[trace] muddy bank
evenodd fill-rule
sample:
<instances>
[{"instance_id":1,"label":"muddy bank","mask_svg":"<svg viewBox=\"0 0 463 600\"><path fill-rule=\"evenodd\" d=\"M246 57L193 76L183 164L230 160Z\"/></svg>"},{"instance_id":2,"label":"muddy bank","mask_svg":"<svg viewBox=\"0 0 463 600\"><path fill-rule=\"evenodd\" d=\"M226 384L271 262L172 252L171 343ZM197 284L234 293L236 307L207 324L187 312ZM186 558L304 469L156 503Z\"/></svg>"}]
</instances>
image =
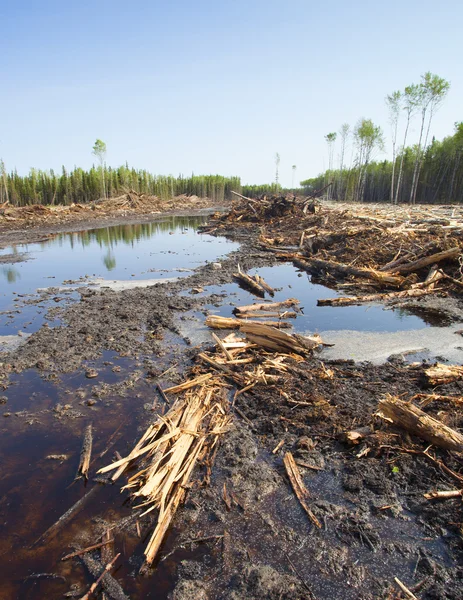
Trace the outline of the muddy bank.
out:
<instances>
[{"instance_id":1,"label":"muddy bank","mask_svg":"<svg viewBox=\"0 0 463 600\"><path fill-rule=\"evenodd\" d=\"M155 524L155 512L144 516L129 503L125 477L113 485L95 472L115 460L114 451L126 456L154 418L170 410L156 388L180 383L191 373L205 372L198 353L211 350L211 340L195 348L179 326L182 319L204 319L206 310L235 301L220 292L210 293L204 288L230 284L239 264L243 271L276 264L279 258L259 243L256 231L234 227L230 234L243 243L240 249L223 259L201 266L189 277L166 284L120 291L82 287L75 301L47 310L55 325L40 328L19 348L0 357L3 412L10 414L3 422L5 462L0 511L7 526L0 551L10 559L3 565L6 597L42 598L69 595L82 596L112 557L121 552L119 564L105 583L108 597L155 598L304 598L388 599L406 597L394 581L397 576L419 599L462 598L461 498L432 501L423 496L430 491L458 489L462 484L440 465L461 476L461 455L432 447L433 462L422 454L429 444L375 416L379 402L387 393L407 399L437 391L442 397L461 399L461 380L431 389L424 378L426 363L410 365L398 357L379 365L325 359L323 353L304 358L288 357L288 372L277 371L280 381L262 381L233 400L235 386L228 387L233 427L222 435L208 485L206 463L197 466L185 499L149 575L140 577L144 549ZM73 485L85 424L94 423L95 451L88 487ZM282 458L291 451L309 495L307 501L321 528L316 527L304 511L291 486ZM459 431L463 426L461 403L432 398L423 410ZM82 558L61 562L63 555L99 542L109 527L115 536L109 553L99 547ZM42 535L90 490L90 496L54 536ZM460 299L454 294L452 303L428 301L427 306L461 319ZM232 367L241 378L248 367L256 370L275 355L256 351L255 364ZM351 430L368 430L359 443L351 444L344 435ZM55 289L43 293L53 298ZM17 436L6 446L10 434Z\"/></svg>"}]
</instances>

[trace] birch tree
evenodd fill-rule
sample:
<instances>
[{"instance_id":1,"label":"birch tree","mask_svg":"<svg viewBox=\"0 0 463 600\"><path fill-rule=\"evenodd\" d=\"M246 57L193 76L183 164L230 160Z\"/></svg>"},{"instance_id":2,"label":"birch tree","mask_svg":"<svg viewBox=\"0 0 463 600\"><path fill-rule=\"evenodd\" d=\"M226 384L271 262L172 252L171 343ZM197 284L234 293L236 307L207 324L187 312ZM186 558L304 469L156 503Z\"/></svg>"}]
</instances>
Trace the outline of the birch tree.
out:
<instances>
[{"instance_id":1,"label":"birch tree","mask_svg":"<svg viewBox=\"0 0 463 600\"><path fill-rule=\"evenodd\" d=\"M104 169L104 164L107 150L106 145L101 139L97 139L94 145L92 150L92 154L97 158L100 164L101 173L103 190L103 197L106 198L105 174Z\"/></svg>"},{"instance_id":2,"label":"birch tree","mask_svg":"<svg viewBox=\"0 0 463 600\"><path fill-rule=\"evenodd\" d=\"M340 161L339 188L338 197L342 195L343 173L346 145L350 132L350 128L349 124L345 123L341 126L339 133L341 142L340 157Z\"/></svg>"},{"instance_id":3,"label":"birch tree","mask_svg":"<svg viewBox=\"0 0 463 600\"><path fill-rule=\"evenodd\" d=\"M296 165L292 165L292 188L294 192L294 186L296 171L297 167Z\"/></svg>"},{"instance_id":4,"label":"birch tree","mask_svg":"<svg viewBox=\"0 0 463 600\"><path fill-rule=\"evenodd\" d=\"M361 118L354 129L354 139L357 150L357 161L358 175L355 196L355 201L363 201L364 195L367 168L376 150L384 151L384 137L380 126L375 126L371 119Z\"/></svg>"},{"instance_id":5,"label":"birch tree","mask_svg":"<svg viewBox=\"0 0 463 600\"><path fill-rule=\"evenodd\" d=\"M3 159L0 159L0 188L1 192L0 195L0 203L3 203L4 196L7 203L9 202L8 183L7 175Z\"/></svg>"},{"instance_id":6,"label":"birch tree","mask_svg":"<svg viewBox=\"0 0 463 600\"><path fill-rule=\"evenodd\" d=\"M279 172L280 160L280 156L278 152L275 155L275 182L277 187L278 187L279 181Z\"/></svg>"},{"instance_id":7,"label":"birch tree","mask_svg":"<svg viewBox=\"0 0 463 600\"><path fill-rule=\"evenodd\" d=\"M403 172L406 144L411 121L417 110L419 101L419 85L413 84L406 87L402 96L402 108L406 114L406 125L405 127L403 144L401 150L401 156L397 183L395 187L395 194L394 203L398 204L399 197L403 179Z\"/></svg>"},{"instance_id":8,"label":"birch tree","mask_svg":"<svg viewBox=\"0 0 463 600\"><path fill-rule=\"evenodd\" d=\"M394 203L395 195L394 191L395 181L395 175L397 151L397 138L399 117L401 109L401 103L402 95L400 91L396 91L386 97L386 102L389 112L389 120L391 127L392 151L392 167L391 184L390 199L391 203Z\"/></svg>"},{"instance_id":9,"label":"birch tree","mask_svg":"<svg viewBox=\"0 0 463 600\"><path fill-rule=\"evenodd\" d=\"M415 161L410 198L410 203L415 205L420 172L423 163L424 153L426 149L432 120L435 113L441 105L447 95L450 85L446 80L434 74L427 72L422 76L422 80L419 87L419 93L418 97L421 110L421 123L420 132ZM423 134L426 127L426 132L423 144Z\"/></svg>"},{"instance_id":10,"label":"birch tree","mask_svg":"<svg viewBox=\"0 0 463 600\"><path fill-rule=\"evenodd\" d=\"M328 169L328 174L329 172L328 178L330 178L333 170L333 165L334 147L337 136L336 132L332 132L324 136L328 146L328 156L329 160L328 163L329 164ZM328 188L328 199L330 199L332 195L332 192L331 188Z\"/></svg>"}]
</instances>

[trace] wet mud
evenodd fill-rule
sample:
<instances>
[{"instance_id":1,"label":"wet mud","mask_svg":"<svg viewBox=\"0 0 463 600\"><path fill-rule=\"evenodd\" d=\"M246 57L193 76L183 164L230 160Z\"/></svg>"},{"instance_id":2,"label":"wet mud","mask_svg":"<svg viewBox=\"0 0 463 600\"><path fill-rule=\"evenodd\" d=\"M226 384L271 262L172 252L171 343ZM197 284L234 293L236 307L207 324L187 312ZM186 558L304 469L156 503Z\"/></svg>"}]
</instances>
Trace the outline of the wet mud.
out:
<instances>
[{"instance_id":1,"label":"wet mud","mask_svg":"<svg viewBox=\"0 0 463 600\"><path fill-rule=\"evenodd\" d=\"M179 384L196 362L198 351L211 344L189 334L209 312L229 310L239 298L225 294L239 265L244 271L275 266L280 261L257 244L257 232L231 227L225 233L241 244L238 250L201 266L177 281L121 291L80 286L65 303L48 301L60 294L54 289L44 291L46 321L17 348L0 354L0 413L2 466L0 480L0 555L1 599L82 597L105 565L120 551L121 557L97 594L112 598L192 598L383 599L406 598L394 581L397 576L419 599L455 599L463 597L461 498L430 502L422 495L432 490L459 487L454 478L423 456L400 451L402 447L422 452L428 444L373 417L385 392L405 398L430 391L422 377L423 363L411 367L403 356L378 364L325 359L323 353L296 364L280 386L259 384L236 399L232 430L222 436L209 485L205 485L204 468L200 466L185 500L149 574L140 576L144 548L155 518L132 508L120 486L95 473L114 459L115 451L125 456L152 420L168 408L155 387ZM461 302L432 296L406 305L445 326L462 320ZM323 527L314 527L293 493L282 461L286 451L292 451L310 496L310 506ZM93 429L93 450L89 482L75 481L84 432L89 423ZM463 427L463 412L459 406L435 402L426 410L456 429ZM433 455L456 473L462 471L461 455L433 448ZM101 542L109 529L115 541L103 548L62 562L63 555ZM353 446L345 440L346 430L370 427L370 440ZM461 381L438 387L441 395L463 396ZM14 237L11 231L2 242L7 246ZM30 235L46 235L46 227Z\"/></svg>"}]
</instances>

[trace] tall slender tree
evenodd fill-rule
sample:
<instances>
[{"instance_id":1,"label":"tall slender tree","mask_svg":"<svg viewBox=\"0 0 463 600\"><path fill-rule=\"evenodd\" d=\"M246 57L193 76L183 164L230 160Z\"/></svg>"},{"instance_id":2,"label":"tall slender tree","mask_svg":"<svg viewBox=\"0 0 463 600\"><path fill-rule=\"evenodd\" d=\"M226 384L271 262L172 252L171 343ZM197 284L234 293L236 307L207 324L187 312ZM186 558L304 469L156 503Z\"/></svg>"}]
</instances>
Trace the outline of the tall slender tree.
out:
<instances>
[{"instance_id":1,"label":"tall slender tree","mask_svg":"<svg viewBox=\"0 0 463 600\"><path fill-rule=\"evenodd\" d=\"M410 203L415 205L419 177L427 144L432 119L435 113L441 105L448 92L450 85L446 80L434 74L427 72L422 76L419 88L419 105L421 109L421 123L420 132L415 161L410 198ZM427 119L427 125L425 137L423 144L423 135Z\"/></svg>"},{"instance_id":2,"label":"tall slender tree","mask_svg":"<svg viewBox=\"0 0 463 600\"><path fill-rule=\"evenodd\" d=\"M5 197L5 201L9 203L8 181L5 166L3 159L0 159L0 203L4 202L3 198Z\"/></svg>"},{"instance_id":3,"label":"tall slender tree","mask_svg":"<svg viewBox=\"0 0 463 600\"><path fill-rule=\"evenodd\" d=\"M398 204L401 189L403 180L403 174L406 144L411 121L417 110L419 102L420 92L419 85L411 84L405 88L404 92L402 95L402 101L403 109L406 114L406 124L404 132L404 136L403 145L401 150L401 154L399 170L397 181L395 188L395 194L394 203Z\"/></svg>"},{"instance_id":4,"label":"tall slender tree","mask_svg":"<svg viewBox=\"0 0 463 600\"><path fill-rule=\"evenodd\" d=\"M275 155L275 182L277 187L278 187L279 181L279 172L280 160L280 156L278 152Z\"/></svg>"},{"instance_id":5,"label":"tall slender tree","mask_svg":"<svg viewBox=\"0 0 463 600\"><path fill-rule=\"evenodd\" d=\"M333 165L334 147L337 136L336 132L330 132L325 137L328 147L328 174L329 172L328 178L331 179L331 173L333 170ZM329 200L333 194L332 186L329 186L327 195Z\"/></svg>"},{"instance_id":6,"label":"tall slender tree","mask_svg":"<svg viewBox=\"0 0 463 600\"><path fill-rule=\"evenodd\" d=\"M361 118L357 124L354 131L354 138L357 149L357 161L358 175L355 193L355 201L363 201L364 196L367 168L376 150L384 150L384 137L380 126L375 126L371 119Z\"/></svg>"},{"instance_id":7,"label":"tall slender tree","mask_svg":"<svg viewBox=\"0 0 463 600\"><path fill-rule=\"evenodd\" d=\"M347 142L350 132L350 128L349 124L345 123L341 126L339 133L341 143L340 156L339 179L339 184L338 199L343 195L343 187L342 189L343 181L343 174L345 154L346 146Z\"/></svg>"},{"instance_id":8,"label":"tall slender tree","mask_svg":"<svg viewBox=\"0 0 463 600\"><path fill-rule=\"evenodd\" d=\"M399 117L401 109L401 105L402 95L400 91L396 91L386 97L386 102L389 112L389 120L391 127L392 149L392 167L391 184L390 199L391 203L394 203L395 195L395 175L397 151L397 138Z\"/></svg>"},{"instance_id":9,"label":"tall slender tree","mask_svg":"<svg viewBox=\"0 0 463 600\"><path fill-rule=\"evenodd\" d=\"M106 198L105 175L105 169L104 164L107 150L106 145L101 139L97 139L93 147L92 153L98 160L100 164L101 173L103 190L103 197Z\"/></svg>"},{"instance_id":10,"label":"tall slender tree","mask_svg":"<svg viewBox=\"0 0 463 600\"><path fill-rule=\"evenodd\" d=\"M293 192L295 188L294 187L296 171L297 167L296 165L292 165L292 186Z\"/></svg>"}]
</instances>

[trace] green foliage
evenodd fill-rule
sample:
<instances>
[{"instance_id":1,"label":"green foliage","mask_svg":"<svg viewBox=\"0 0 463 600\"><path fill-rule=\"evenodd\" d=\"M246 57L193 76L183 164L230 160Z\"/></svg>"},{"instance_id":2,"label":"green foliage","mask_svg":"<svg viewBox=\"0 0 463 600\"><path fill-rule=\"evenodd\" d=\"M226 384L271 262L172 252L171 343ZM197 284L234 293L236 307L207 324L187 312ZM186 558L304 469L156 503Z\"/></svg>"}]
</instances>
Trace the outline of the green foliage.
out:
<instances>
[{"instance_id":1,"label":"green foliage","mask_svg":"<svg viewBox=\"0 0 463 600\"><path fill-rule=\"evenodd\" d=\"M455 133L441 141L433 139L426 149L422 158L422 168L417 190L417 201L421 203L463 203L463 122L455 124ZM381 161L372 161L363 168L364 178L364 192L361 199L366 202L388 202L391 197L392 161L385 160ZM334 181L331 197L335 200L346 201L356 200L356 188L362 169L362 165L356 165L351 169L344 169L331 172L329 180ZM420 150L416 144L398 152L397 163L403 162L403 171L402 182L399 192L398 203L405 203L409 201L416 158ZM309 194L324 187L327 174L323 173L318 176L301 182L305 193Z\"/></svg>"},{"instance_id":2,"label":"green foliage","mask_svg":"<svg viewBox=\"0 0 463 600\"><path fill-rule=\"evenodd\" d=\"M68 205L74 203L85 204L100 199L102 192L102 173L106 184L106 189L108 197L120 195L130 190L140 193L155 195L163 199L168 199L181 194L208 197L217 202L231 198L231 190L241 192L241 182L239 177L225 177L217 175L178 177L154 175L144 170L137 170L125 165L115 169L101 164L101 168L92 167L88 172L76 167L71 173L63 167L60 174L50 171L31 170L27 176L19 176L16 171L6 175L6 183L11 203L18 206L34 204L61 204Z\"/></svg>"}]
</instances>

